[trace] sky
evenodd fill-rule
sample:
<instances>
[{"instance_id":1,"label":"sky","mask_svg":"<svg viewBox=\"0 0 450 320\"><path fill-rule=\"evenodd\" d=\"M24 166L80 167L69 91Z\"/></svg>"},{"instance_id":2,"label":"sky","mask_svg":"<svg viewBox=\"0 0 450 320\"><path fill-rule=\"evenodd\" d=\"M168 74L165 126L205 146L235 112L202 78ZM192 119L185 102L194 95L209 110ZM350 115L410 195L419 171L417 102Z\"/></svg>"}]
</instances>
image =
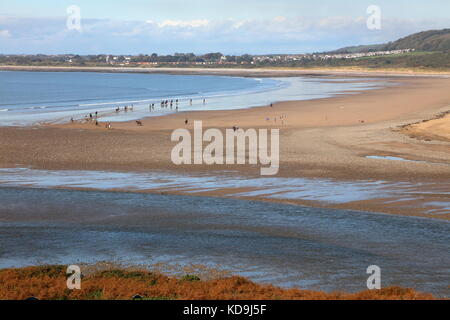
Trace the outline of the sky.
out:
<instances>
[{"instance_id":1,"label":"sky","mask_svg":"<svg viewBox=\"0 0 450 320\"><path fill-rule=\"evenodd\" d=\"M325 51L353 45L384 43L423 30L450 28L450 0L308 0L189 0L128 0L124 1L110 0L18 0L10 1L2 0L0 7L0 54L62 54L66 53L85 54L170 54L177 52L192 52L198 54L210 52L221 52L225 54L245 54L308 53Z\"/></svg>"}]
</instances>

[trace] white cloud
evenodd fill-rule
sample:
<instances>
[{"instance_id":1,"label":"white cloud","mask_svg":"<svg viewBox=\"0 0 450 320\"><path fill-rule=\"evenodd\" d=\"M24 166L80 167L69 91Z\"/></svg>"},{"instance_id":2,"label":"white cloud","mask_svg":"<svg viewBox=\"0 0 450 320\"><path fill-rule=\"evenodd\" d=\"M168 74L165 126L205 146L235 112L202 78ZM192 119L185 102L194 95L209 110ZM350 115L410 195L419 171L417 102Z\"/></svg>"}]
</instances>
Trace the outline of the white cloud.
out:
<instances>
[{"instance_id":1,"label":"white cloud","mask_svg":"<svg viewBox=\"0 0 450 320\"><path fill-rule=\"evenodd\" d=\"M8 38L11 37L11 34L9 30L0 30L0 37Z\"/></svg>"},{"instance_id":2,"label":"white cloud","mask_svg":"<svg viewBox=\"0 0 450 320\"><path fill-rule=\"evenodd\" d=\"M169 27L178 27L185 28L189 27L192 28L196 28L206 26L211 22L208 20L193 20L189 21L175 20L165 20L157 24L160 28Z\"/></svg>"},{"instance_id":3,"label":"white cloud","mask_svg":"<svg viewBox=\"0 0 450 320\"><path fill-rule=\"evenodd\" d=\"M382 30L376 31L367 30L365 16L349 17L337 16L316 20L303 17L291 17L277 16L270 19L183 20L143 21L124 21L100 19L82 19L83 34L67 31L65 18L13 18L0 16L0 45L11 53L59 52L90 53L135 53L156 52L160 53L221 51L225 53L252 53L307 52L328 50L350 45L377 43L390 41L412 33L429 29L438 29L450 26L450 20L416 20L384 19L382 25Z\"/></svg>"}]
</instances>

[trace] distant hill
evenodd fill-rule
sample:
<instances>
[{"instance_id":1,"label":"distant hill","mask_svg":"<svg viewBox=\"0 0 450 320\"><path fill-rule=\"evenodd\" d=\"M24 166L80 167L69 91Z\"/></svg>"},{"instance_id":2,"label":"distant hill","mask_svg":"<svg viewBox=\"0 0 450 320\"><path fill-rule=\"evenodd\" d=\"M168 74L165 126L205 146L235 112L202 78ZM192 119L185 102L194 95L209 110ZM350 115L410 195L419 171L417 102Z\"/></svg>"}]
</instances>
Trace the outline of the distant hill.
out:
<instances>
[{"instance_id":1,"label":"distant hill","mask_svg":"<svg viewBox=\"0 0 450 320\"><path fill-rule=\"evenodd\" d=\"M417 51L443 51L450 50L450 29L444 29L442 30L436 30L426 31L414 34L390 43L385 45L384 50L394 50L411 48Z\"/></svg>"},{"instance_id":2,"label":"distant hill","mask_svg":"<svg viewBox=\"0 0 450 320\"><path fill-rule=\"evenodd\" d=\"M381 51L382 51L386 44L379 44L375 45L366 45L354 46L346 47L336 50L328 52L328 53L333 54L338 54L357 53Z\"/></svg>"},{"instance_id":3,"label":"distant hill","mask_svg":"<svg viewBox=\"0 0 450 320\"><path fill-rule=\"evenodd\" d=\"M355 46L342 48L331 52L332 53L347 53L368 52L392 50L409 49L414 49L417 51L446 51L450 50L450 29L444 29L442 30L433 30L416 33L400 39L396 41L385 44Z\"/></svg>"}]
</instances>

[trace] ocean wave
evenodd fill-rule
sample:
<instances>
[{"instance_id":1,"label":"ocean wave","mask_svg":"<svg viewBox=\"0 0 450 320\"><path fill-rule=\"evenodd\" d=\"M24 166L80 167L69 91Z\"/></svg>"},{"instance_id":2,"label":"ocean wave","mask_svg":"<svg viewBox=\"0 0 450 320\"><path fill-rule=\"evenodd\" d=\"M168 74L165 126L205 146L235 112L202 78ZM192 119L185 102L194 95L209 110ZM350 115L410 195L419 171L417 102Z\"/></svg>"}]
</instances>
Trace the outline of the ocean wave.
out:
<instances>
[{"instance_id":1,"label":"ocean wave","mask_svg":"<svg viewBox=\"0 0 450 320\"><path fill-rule=\"evenodd\" d=\"M41 109L45 109L49 107L47 106L32 106L34 107L29 107L26 109L30 110Z\"/></svg>"},{"instance_id":2,"label":"ocean wave","mask_svg":"<svg viewBox=\"0 0 450 320\"><path fill-rule=\"evenodd\" d=\"M9 111L9 109L0 109L0 112L4 112Z\"/></svg>"}]
</instances>

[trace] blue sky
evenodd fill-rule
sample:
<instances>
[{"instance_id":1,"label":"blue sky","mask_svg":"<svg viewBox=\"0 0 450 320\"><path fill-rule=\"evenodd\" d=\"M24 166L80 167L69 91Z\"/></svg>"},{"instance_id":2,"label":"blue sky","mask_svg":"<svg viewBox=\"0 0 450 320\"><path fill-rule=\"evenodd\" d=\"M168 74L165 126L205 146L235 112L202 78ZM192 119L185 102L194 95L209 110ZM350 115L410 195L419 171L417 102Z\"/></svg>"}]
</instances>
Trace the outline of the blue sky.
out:
<instances>
[{"instance_id":1,"label":"blue sky","mask_svg":"<svg viewBox=\"0 0 450 320\"><path fill-rule=\"evenodd\" d=\"M104 0L15 0L4 2L0 6L0 53L75 53L86 54L107 53L120 54L192 52L199 53L218 51L228 54L299 53L329 50L350 45L379 43L393 40L418 31L450 27L450 1L446 0L340 0L305 1L299 0L228 0L224 1L206 0L128 0L124 1ZM67 29L67 8L71 5L77 5L81 11L81 32ZM381 10L381 30L369 30L366 25L368 15L366 11L369 5L377 5Z\"/></svg>"}]
</instances>

